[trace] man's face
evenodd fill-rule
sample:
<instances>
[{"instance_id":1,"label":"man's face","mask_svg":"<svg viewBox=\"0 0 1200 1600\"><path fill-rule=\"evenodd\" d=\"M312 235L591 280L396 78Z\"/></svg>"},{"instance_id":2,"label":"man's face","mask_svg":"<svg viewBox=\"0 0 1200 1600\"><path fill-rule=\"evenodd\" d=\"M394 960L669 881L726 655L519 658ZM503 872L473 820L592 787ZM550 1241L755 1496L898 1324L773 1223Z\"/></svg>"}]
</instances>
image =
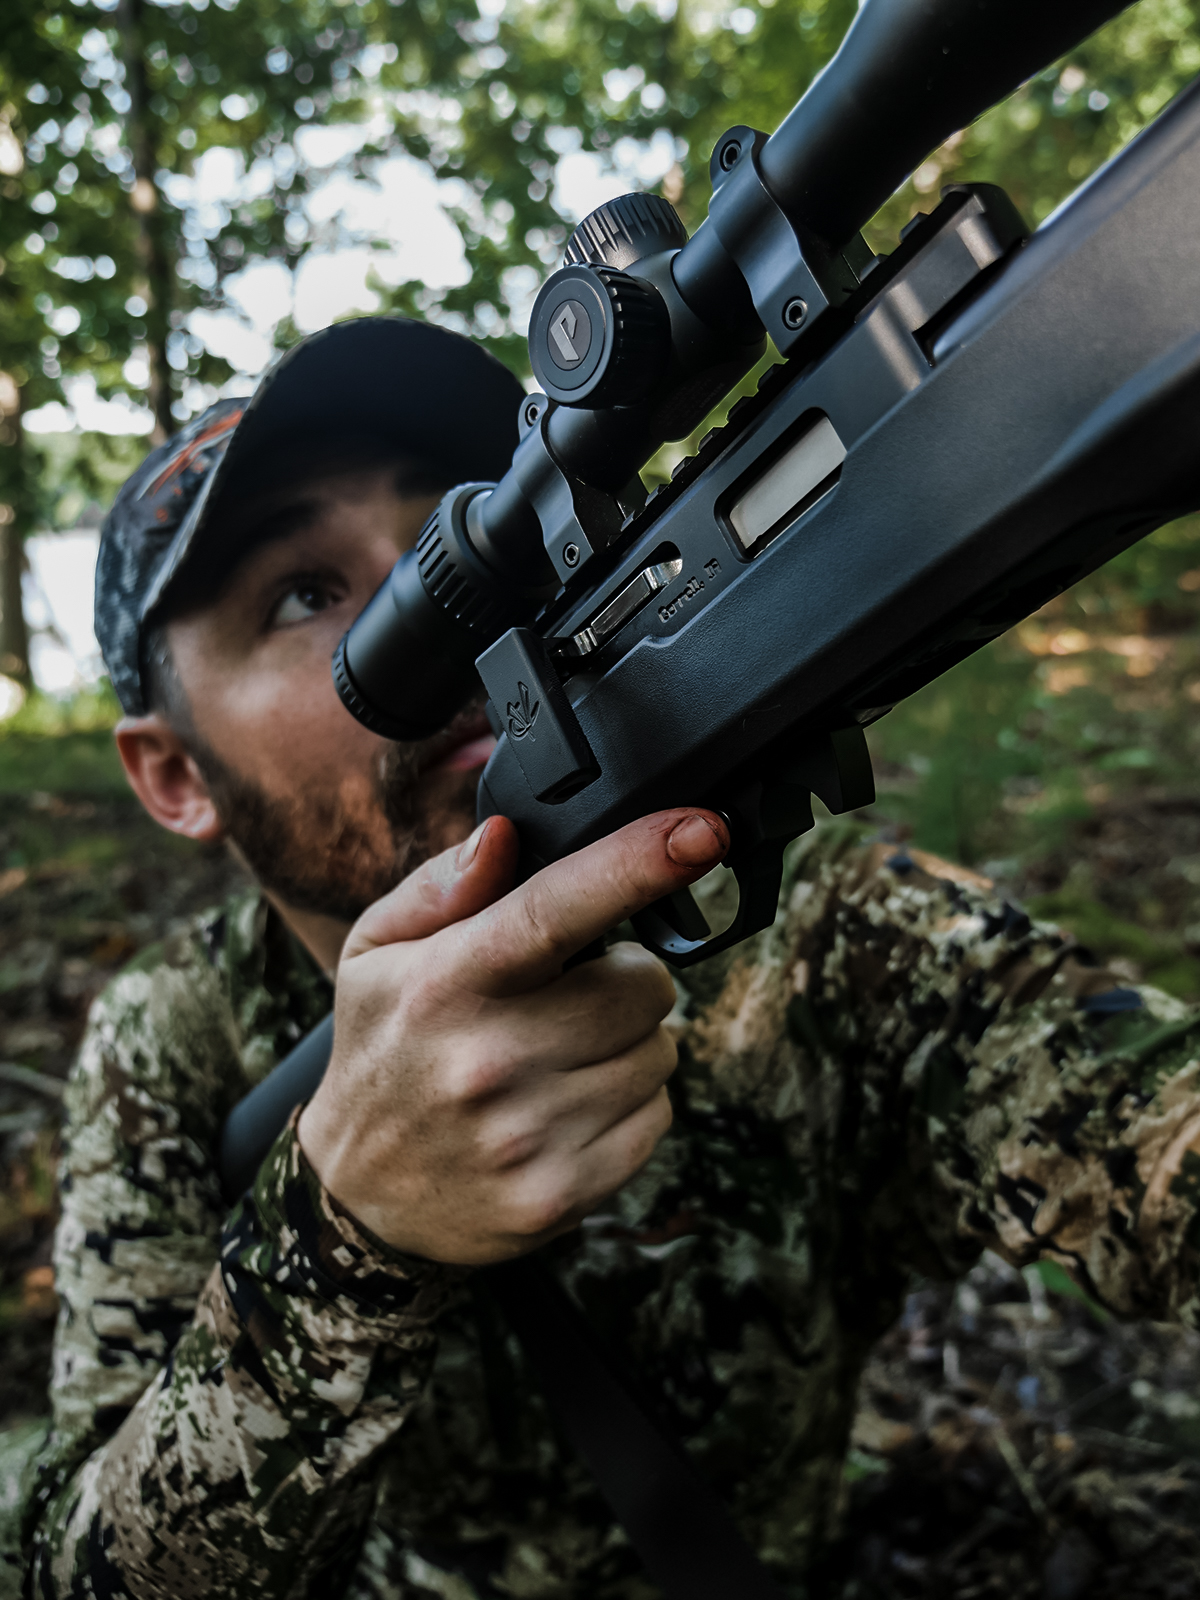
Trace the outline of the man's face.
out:
<instances>
[{"instance_id":1,"label":"man's face","mask_svg":"<svg viewBox=\"0 0 1200 1600\"><path fill-rule=\"evenodd\" d=\"M330 663L334 648L405 549L412 547L438 496L402 499L394 488L394 472L381 469L326 476L265 497L236 510L249 540L266 527L270 534L239 566L215 602L168 624L171 652L199 740L196 754L225 827L265 886L294 908L350 920L424 860L465 837L473 825L476 781L493 743L478 705L461 714L443 734L417 744L392 744L366 730L347 713L334 691Z\"/></svg>"}]
</instances>

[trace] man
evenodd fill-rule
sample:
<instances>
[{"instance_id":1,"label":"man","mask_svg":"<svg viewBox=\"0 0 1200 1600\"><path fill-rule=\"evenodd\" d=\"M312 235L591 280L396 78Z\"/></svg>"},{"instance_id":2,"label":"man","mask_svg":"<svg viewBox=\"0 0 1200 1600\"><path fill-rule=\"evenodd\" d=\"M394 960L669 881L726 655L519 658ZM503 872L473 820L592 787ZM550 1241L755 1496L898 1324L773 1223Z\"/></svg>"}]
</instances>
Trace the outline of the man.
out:
<instances>
[{"instance_id":1,"label":"man","mask_svg":"<svg viewBox=\"0 0 1200 1600\"><path fill-rule=\"evenodd\" d=\"M98 1001L68 1094L53 1431L26 1499L28 1593L65 1596L640 1597L654 1594L585 1469L566 1451L474 1267L549 1243L555 1269L602 1335L624 1351L754 1548L792 1594L837 1530L843 1460L862 1361L896 1313L909 1270L955 1274L988 1243L1020 1262L1050 1250L1117 1311L1196 1319L1192 1226L1200 1127L1189 1010L1152 991L1131 991L966 873L829 828L796 849L779 923L759 940L689 973L683 1003L660 965L628 943L575 967L567 959L639 907L706 874L728 843L718 816L688 808L646 819L513 889L514 831L501 817L472 832L471 794L488 739L471 709L427 744L390 747L345 716L329 681L330 652L448 483L501 473L514 439L518 386L465 340L384 318L330 329L282 361L249 408L225 402L153 454L122 491L102 535L97 628L126 715L116 740L133 788L159 822L192 838L229 838L262 887L131 966ZM227 1214L214 1170L217 1133L228 1109L329 1009L336 967L335 1053L322 1088L274 1146L249 1197Z\"/></svg>"}]
</instances>

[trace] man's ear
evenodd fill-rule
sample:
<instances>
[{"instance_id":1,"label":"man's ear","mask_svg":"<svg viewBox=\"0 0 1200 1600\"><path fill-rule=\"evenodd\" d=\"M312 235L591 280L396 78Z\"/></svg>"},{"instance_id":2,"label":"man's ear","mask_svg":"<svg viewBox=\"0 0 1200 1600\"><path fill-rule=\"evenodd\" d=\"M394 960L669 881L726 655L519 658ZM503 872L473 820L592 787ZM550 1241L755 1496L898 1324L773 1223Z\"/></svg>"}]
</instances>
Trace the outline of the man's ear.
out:
<instances>
[{"instance_id":1,"label":"man's ear","mask_svg":"<svg viewBox=\"0 0 1200 1600\"><path fill-rule=\"evenodd\" d=\"M173 832L205 842L219 841L224 835L224 829L199 768L175 730L156 712L146 716L122 718L114 731L117 748L130 785L151 817Z\"/></svg>"}]
</instances>

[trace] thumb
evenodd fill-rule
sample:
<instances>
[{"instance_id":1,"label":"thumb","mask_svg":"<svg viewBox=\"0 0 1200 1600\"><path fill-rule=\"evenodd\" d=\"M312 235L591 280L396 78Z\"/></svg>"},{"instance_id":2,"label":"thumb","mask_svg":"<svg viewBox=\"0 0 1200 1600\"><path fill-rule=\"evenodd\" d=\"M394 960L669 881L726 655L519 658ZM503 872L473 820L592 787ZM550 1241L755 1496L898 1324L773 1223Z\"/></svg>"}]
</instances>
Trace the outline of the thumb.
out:
<instances>
[{"instance_id":1,"label":"thumb","mask_svg":"<svg viewBox=\"0 0 1200 1600\"><path fill-rule=\"evenodd\" d=\"M514 882L518 855L518 840L515 825L503 816L493 816L478 826L465 842L442 852L405 878L397 887L369 908L352 928L342 954L343 961L380 946L424 938L481 911L509 892Z\"/></svg>"}]
</instances>

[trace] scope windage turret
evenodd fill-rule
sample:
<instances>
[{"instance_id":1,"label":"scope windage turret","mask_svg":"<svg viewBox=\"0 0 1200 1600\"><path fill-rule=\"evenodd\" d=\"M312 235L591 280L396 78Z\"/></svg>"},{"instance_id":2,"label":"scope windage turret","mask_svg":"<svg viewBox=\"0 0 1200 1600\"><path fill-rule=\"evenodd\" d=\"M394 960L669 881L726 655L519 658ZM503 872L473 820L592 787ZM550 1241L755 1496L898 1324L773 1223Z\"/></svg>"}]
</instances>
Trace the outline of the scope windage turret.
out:
<instances>
[{"instance_id":1,"label":"scope windage turret","mask_svg":"<svg viewBox=\"0 0 1200 1600\"><path fill-rule=\"evenodd\" d=\"M672 206L661 197L630 194L599 207L578 225L566 247L563 266L545 282L534 304L530 317L529 348L533 373L544 393L561 405L593 408L635 404L645 398L665 376L672 345L670 312L657 287L625 270L687 243L687 233Z\"/></svg>"}]
</instances>

